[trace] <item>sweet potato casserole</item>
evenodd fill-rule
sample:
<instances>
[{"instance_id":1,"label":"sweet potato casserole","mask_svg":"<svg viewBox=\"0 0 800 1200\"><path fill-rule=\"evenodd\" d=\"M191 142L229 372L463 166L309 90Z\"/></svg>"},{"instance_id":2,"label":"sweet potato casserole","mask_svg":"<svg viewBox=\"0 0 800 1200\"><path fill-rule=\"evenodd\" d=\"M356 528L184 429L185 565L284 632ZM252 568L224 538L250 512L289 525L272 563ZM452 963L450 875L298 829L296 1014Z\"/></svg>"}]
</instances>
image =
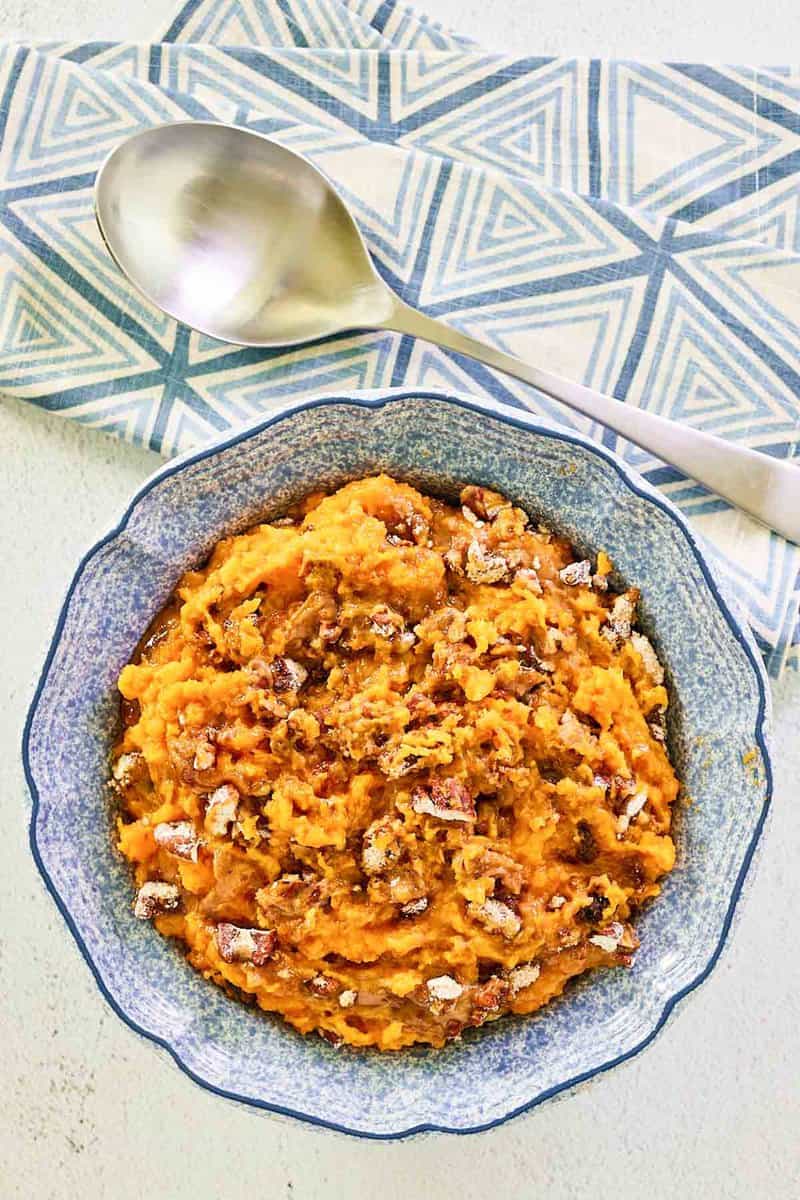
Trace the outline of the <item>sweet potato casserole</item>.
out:
<instances>
[{"instance_id":1,"label":"sweet potato casserole","mask_svg":"<svg viewBox=\"0 0 800 1200\"><path fill-rule=\"evenodd\" d=\"M219 542L205 567L186 574L121 677L123 733L113 755L113 783L120 797L119 849L136 866L135 914L185 944L191 964L205 976L329 1041L393 1050L419 1042L436 1045L508 1012L531 1013L563 990L568 980L592 967L630 966L638 943L630 919L674 864L670 809L679 788L665 748L666 693L661 665L648 639L636 631L637 592L612 593L608 557L576 560L572 548L494 492L466 486L455 508L382 475L310 497L288 516Z\"/></svg>"}]
</instances>

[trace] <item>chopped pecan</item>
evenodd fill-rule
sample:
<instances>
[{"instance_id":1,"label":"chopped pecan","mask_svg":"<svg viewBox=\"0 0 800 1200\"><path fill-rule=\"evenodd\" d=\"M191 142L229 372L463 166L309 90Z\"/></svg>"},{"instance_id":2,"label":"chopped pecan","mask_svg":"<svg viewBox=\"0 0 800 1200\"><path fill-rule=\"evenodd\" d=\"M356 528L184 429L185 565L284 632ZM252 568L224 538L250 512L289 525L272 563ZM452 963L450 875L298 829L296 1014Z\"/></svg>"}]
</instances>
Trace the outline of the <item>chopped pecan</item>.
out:
<instances>
[{"instance_id":1,"label":"chopped pecan","mask_svg":"<svg viewBox=\"0 0 800 1200\"><path fill-rule=\"evenodd\" d=\"M633 632L630 637L631 645L641 657L643 665L653 684L658 686L664 682L664 672L655 650L648 638L641 633Z\"/></svg>"},{"instance_id":2,"label":"chopped pecan","mask_svg":"<svg viewBox=\"0 0 800 1200\"><path fill-rule=\"evenodd\" d=\"M497 976L492 976L489 980L477 986L473 993L473 1003L478 1008L491 1011L500 1008L507 996L510 987L509 982Z\"/></svg>"},{"instance_id":3,"label":"chopped pecan","mask_svg":"<svg viewBox=\"0 0 800 1200\"><path fill-rule=\"evenodd\" d=\"M193 764L194 769L198 771L203 771L208 770L214 767L216 760L216 748L212 741L210 736L207 734L197 741L194 755Z\"/></svg>"},{"instance_id":4,"label":"chopped pecan","mask_svg":"<svg viewBox=\"0 0 800 1200\"><path fill-rule=\"evenodd\" d=\"M257 891L256 899L261 915L268 924L278 923L282 921L300 919L311 906L319 903L327 898L329 887L327 880L318 879L311 873L302 876L298 874L286 874Z\"/></svg>"},{"instance_id":5,"label":"chopped pecan","mask_svg":"<svg viewBox=\"0 0 800 1200\"><path fill-rule=\"evenodd\" d=\"M590 585L592 580L591 562L587 559L570 563L559 571L559 576L563 583L569 586Z\"/></svg>"},{"instance_id":6,"label":"chopped pecan","mask_svg":"<svg viewBox=\"0 0 800 1200\"><path fill-rule=\"evenodd\" d=\"M391 639L401 633L405 628L405 620L401 614L384 605L380 605L372 610L369 623L371 631L381 638Z\"/></svg>"},{"instance_id":7,"label":"chopped pecan","mask_svg":"<svg viewBox=\"0 0 800 1200\"><path fill-rule=\"evenodd\" d=\"M464 517L468 522L478 528L482 528L484 524L484 520L479 518L473 510L464 504L461 511Z\"/></svg>"},{"instance_id":8,"label":"chopped pecan","mask_svg":"<svg viewBox=\"0 0 800 1200\"><path fill-rule=\"evenodd\" d=\"M398 501L396 511L383 517L385 526L387 530L386 540L395 545L410 544L424 545L428 543L430 538L430 528L426 519L423 515L415 510L409 501Z\"/></svg>"},{"instance_id":9,"label":"chopped pecan","mask_svg":"<svg viewBox=\"0 0 800 1200\"><path fill-rule=\"evenodd\" d=\"M265 930L257 928L245 928L226 922L222 922L217 925L215 932L216 941L220 956L226 963L241 962L249 962L258 967L263 966L272 956L277 946L277 933L273 930Z\"/></svg>"},{"instance_id":10,"label":"chopped pecan","mask_svg":"<svg viewBox=\"0 0 800 1200\"><path fill-rule=\"evenodd\" d=\"M238 791L232 784L223 784L212 793L208 798L204 822L205 829L213 837L225 837L230 825L236 821L240 796Z\"/></svg>"},{"instance_id":11,"label":"chopped pecan","mask_svg":"<svg viewBox=\"0 0 800 1200\"><path fill-rule=\"evenodd\" d=\"M523 866L511 856L501 851L487 849L478 860L476 869L478 875L490 877L500 881L508 892L518 896L522 889L525 879L525 872Z\"/></svg>"},{"instance_id":12,"label":"chopped pecan","mask_svg":"<svg viewBox=\"0 0 800 1200\"><path fill-rule=\"evenodd\" d=\"M457 1000L463 994L463 987L452 976L443 975L428 980L426 986L430 999L437 1003L445 1003Z\"/></svg>"},{"instance_id":13,"label":"chopped pecan","mask_svg":"<svg viewBox=\"0 0 800 1200\"><path fill-rule=\"evenodd\" d=\"M589 942L605 952L610 953L616 952L625 934L625 927L619 922L613 922L595 934L589 937Z\"/></svg>"},{"instance_id":14,"label":"chopped pecan","mask_svg":"<svg viewBox=\"0 0 800 1200\"><path fill-rule=\"evenodd\" d=\"M193 824L188 821L171 823L158 823L153 830L154 840L158 846L179 858L197 862L200 843Z\"/></svg>"},{"instance_id":15,"label":"chopped pecan","mask_svg":"<svg viewBox=\"0 0 800 1200\"><path fill-rule=\"evenodd\" d=\"M659 706L648 718L647 725L654 740L661 743L665 743L667 734L666 719L666 711L663 706Z\"/></svg>"},{"instance_id":16,"label":"chopped pecan","mask_svg":"<svg viewBox=\"0 0 800 1200\"><path fill-rule=\"evenodd\" d=\"M536 594L542 594L542 587L537 570L531 567L522 567L517 570L514 576L515 581L519 581Z\"/></svg>"},{"instance_id":17,"label":"chopped pecan","mask_svg":"<svg viewBox=\"0 0 800 1200\"><path fill-rule=\"evenodd\" d=\"M307 984L310 991L316 996L322 998L330 997L338 993L339 987L336 981L325 975L320 973L313 977Z\"/></svg>"},{"instance_id":18,"label":"chopped pecan","mask_svg":"<svg viewBox=\"0 0 800 1200\"><path fill-rule=\"evenodd\" d=\"M520 917L509 904L490 896L481 904L467 904L467 910L469 915L480 923L491 933L499 932L506 938L510 940L517 936L521 928L522 923Z\"/></svg>"},{"instance_id":19,"label":"chopped pecan","mask_svg":"<svg viewBox=\"0 0 800 1200\"><path fill-rule=\"evenodd\" d=\"M622 814L618 817L616 828L618 835L623 835L647 802L648 795L646 790L641 790L628 799Z\"/></svg>"},{"instance_id":20,"label":"chopped pecan","mask_svg":"<svg viewBox=\"0 0 800 1200\"><path fill-rule=\"evenodd\" d=\"M562 744L569 749L576 749L585 743L593 745L598 741L591 731L578 717L571 709L566 709L562 715L559 724L559 737Z\"/></svg>"},{"instance_id":21,"label":"chopped pecan","mask_svg":"<svg viewBox=\"0 0 800 1200\"><path fill-rule=\"evenodd\" d=\"M467 548L465 570L468 579L475 584L492 584L502 580L509 574L509 562L503 555L490 553L477 539L473 539Z\"/></svg>"},{"instance_id":22,"label":"chopped pecan","mask_svg":"<svg viewBox=\"0 0 800 1200\"><path fill-rule=\"evenodd\" d=\"M176 885L161 881L148 881L141 886L137 893L134 906L134 915L139 919L146 920L151 919L159 914L177 909L180 903L180 891Z\"/></svg>"},{"instance_id":23,"label":"chopped pecan","mask_svg":"<svg viewBox=\"0 0 800 1200\"><path fill-rule=\"evenodd\" d=\"M509 973L509 983L512 996L516 996L521 991L535 983L539 977L540 973L540 965L533 963L522 964L512 969Z\"/></svg>"},{"instance_id":24,"label":"chopped pecan","mask_svg":"<svg viewBox=\"0 0 800 1200\"><path fill-rule=\"evenodd\" d=\"M385 993L366 989L360 989L357 993L357 1003L363 1007L378 1007L386 1002L386 998Z\"/></svg>"},{"instance_id":25,"label":"chopped pecan","mask_svg":"<svg viewBox=\"0 0 800 1200\"><path fill-rule=\"evenodd\" d=\"M460 781L452 777L441 780L435 780L427 787L418 787L413 791L411 803L412 808L416 813L429 815L441 820L470 822L476 820L476 813L474 801L470 792Z\"/></svg>"},{"instance_id":26,"label":"chopped pecan","mask_svg":"<svg viewBox=\"0 0 800 1200\"><path fill-rule=\"evenodd\" d=\"M481 520L494 520L501 511L512 507L511 503L499 493L474 485L468 485L461 491L459 499L462 505L468 509Z\"/></svg>"},{"instance_id":27,"label":"chopped pecan","mask_svg":"<svg viewBox=\"0 0 800 1200\"><path fill-rule=\"evenodd\" d=\"M134 777L142 773L142 769L144 765L144 759L142 754L138 752L127 752L120 755L113 764L112 771L113 779L124 786L130 783Z\"/></svg>"},{"instance_id":28,"label":"chopped pecan","mask_svg":"<svg viewBox=\"0 0 800 1200\"><path fill-rule=\"evenodd\" d=\"M275 692L280 693L290 691L299 691L308 678L308 671L304 666L293 659L283 656L278 656L272 660L270 666L272 677L272 686Z\"/></svg>"},{"instance_id":29,"label":"chopped pecan","mask_svg":"<svg viewBox=\"0 0 800 1200\"><path fill-rule=\"evenodd\" d=\"M627 592L617 596L614 601L606 622L601 629L601 634L614 648L618 648L623 642L630 638L638 599L638 593L634 588Z\"/></svg>"},{"instance_id":30,"label":"chopped pecan","mask_svg":"<svg viewBox=\"0 0 800 1200\"><path fill-rule=\"evenodd\" d=\"M382 817L373 822L363 833L361 861L364 871L369 875L378 874L400 859L402 849L397 839L397 830L389 817Z\"/></svg>"},{"instance_id":31,"label":"chopped pecan","mask_svg":"<svg viewBox=\"0 0 800 1200\"><path fill-rule=\"evenodd\" d=\"M318 1029L317 1032L319 1036L329 1044L336 1049L340 1048L343 1044L343 1040L342 1036L331 1030L325 1029Z\"/></svg>"}]
</instances>

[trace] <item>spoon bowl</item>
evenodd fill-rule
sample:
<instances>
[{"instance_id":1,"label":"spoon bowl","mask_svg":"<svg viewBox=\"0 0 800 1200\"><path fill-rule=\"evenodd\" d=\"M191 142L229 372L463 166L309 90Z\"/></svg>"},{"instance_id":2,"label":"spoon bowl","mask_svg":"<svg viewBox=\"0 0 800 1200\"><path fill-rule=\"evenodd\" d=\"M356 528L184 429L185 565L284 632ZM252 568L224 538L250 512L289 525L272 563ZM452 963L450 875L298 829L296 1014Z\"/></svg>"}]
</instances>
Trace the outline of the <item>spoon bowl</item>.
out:
<instances>
[{"instance_id":1,"label":"spoon bowl","mask_svg":"<svg viewBox=\"0 0 800 1200\"><path fill-rule=\"evenodd\" d=\"M180 122L155 127L130 137L113 150L98 174L95 191L96 216L102 235L117 264L144 296L170 315L212 337L237 344L263 348L292 345L355 329L388 329L421 338L513 376L604 425L684 472L791 540L800 542L800 469L792 465L591 390L480 341L405 304L378 276L355 220L331 182L309 160L266 137L238 127L208 122Z\"/></svg>"},{"instance_id":2,"label":"spoon bowl","mask_svg":"<svg viewBox=\"0 0 800 1200\"><path fill-rule=\"evenodd\" d=\"M332 184L307 160L275 142L232 126L201 122L186 122L149 129L132 137L110 155L97 177L95 197L97 218L104 240L120 268L146 297L176 319L214 338L243 345L269 347L297 344L389 318L395 299L376 273L358 227Z\"/></svg>"}]
</instances>

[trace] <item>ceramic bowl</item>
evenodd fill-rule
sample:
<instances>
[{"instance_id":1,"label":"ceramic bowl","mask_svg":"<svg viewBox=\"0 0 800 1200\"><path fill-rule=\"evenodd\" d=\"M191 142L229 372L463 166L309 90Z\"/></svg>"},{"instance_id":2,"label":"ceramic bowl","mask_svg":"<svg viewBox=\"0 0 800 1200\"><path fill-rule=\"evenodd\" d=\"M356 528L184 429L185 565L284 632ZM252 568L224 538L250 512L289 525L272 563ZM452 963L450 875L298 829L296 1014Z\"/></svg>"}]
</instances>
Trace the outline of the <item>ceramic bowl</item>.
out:
<instances>
[{"instance_id":1,"label":"ceramic bowl","mask_svg":"<svg viewBox=\"0 0 800 1200\"><path fill-rule=\"evenodd\" d=\"M600 446L516 411L436 392L407 392L333 395L295 404L161 468L136 494L118 524L91 549L78 568L63 607L26 726L23 756L33 800L31 844L40 871L107 1000L129 1025L168 1051L182 1069L205 1088L259 1107L356 1134L386 1139L426 1130L473 1131L494 1125L633 1056L655 1037L679 1001L708 975L720 953L769 804L770 772L765 737L769 693L755 644L723 596L701 549L677 511L625 464ZM642 945L633 969L592 972L534 1017L502 1019L438 1051L419 1049L390 1055L333 1048L317 1037L303 1038L282 1022L232 1001L189 967L176 947L132 916L130 872L112 846L112 814L106 782L107 761L119 714L114 680L184 569L201 562L219 537L276 514L306 492L383 469L436 494L451 495L467 480L496 488L589 552L605 548L624 582L643 591L642 622L666 664L671 692L670 745L689 803L677 812L678 863L659 896L637 920Z\"/></svg>"}]
</instances>

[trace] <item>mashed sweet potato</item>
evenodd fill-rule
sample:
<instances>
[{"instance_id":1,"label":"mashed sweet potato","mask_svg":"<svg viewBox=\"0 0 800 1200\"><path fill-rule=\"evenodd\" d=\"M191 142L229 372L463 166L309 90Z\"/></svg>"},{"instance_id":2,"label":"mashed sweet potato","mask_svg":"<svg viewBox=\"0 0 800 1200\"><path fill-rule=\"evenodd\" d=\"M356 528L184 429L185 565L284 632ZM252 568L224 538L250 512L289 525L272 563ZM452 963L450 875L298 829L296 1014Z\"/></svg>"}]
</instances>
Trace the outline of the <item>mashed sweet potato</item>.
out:
<instances>
[{"instance_id":1,"label":"mashed sweet potato","mask_svg":"<svg viewBox=\"0 0 800 1200\"><path fill-rule=\"evenodd\" d=\"M572 549L495 493L467 486L457 509L382 475L351 483L329 496L315 495L286 517L219 542L205 567L187 574L119 680L124 727L111 768L120 799L119 849L136 866L136 914L185 944L192 966L306 1032L316 1031L329 1040L394 1050L420 1041L436 1046L506 1012L531 1013L561 991L569 979L595 966L630 965L638 942L629 920L674 864L669 821L678 786L665 749L663 672L649 641L635 631L636 593L611 594L608 558L576 561Z\"/></svg>"}]
</instances>

